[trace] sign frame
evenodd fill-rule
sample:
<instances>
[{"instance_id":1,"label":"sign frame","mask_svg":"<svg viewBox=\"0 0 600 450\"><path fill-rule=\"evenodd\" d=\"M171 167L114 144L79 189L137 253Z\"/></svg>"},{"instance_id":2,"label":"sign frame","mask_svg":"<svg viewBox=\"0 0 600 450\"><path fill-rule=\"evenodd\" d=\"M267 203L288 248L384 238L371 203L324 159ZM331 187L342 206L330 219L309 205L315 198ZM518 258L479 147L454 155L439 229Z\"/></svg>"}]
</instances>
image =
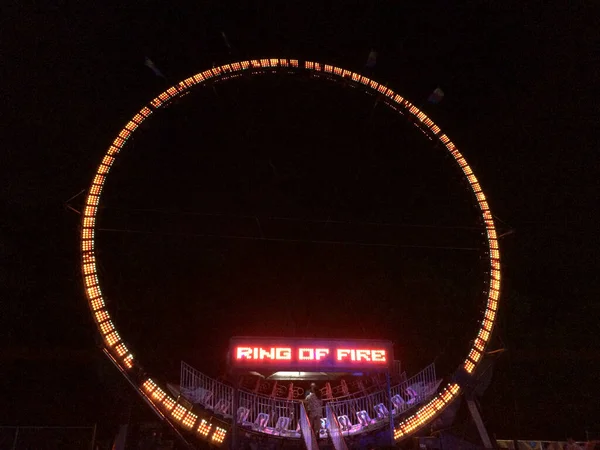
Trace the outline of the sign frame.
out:
<instances>
[{"instance_id":1,"label":"sign frame","mask_svg":"<svg viewBox=\"0 0 600 450\"><path fill-rule=\"evenodd\" d=\"M280 371L297 372L355 373L374 372L392 372L394 358L393 344L390 340L367 339L309 338L278 337L235 336L230 338L227 360L229 372L247 372L272 373Z\"/></svg>"}]
</instances>

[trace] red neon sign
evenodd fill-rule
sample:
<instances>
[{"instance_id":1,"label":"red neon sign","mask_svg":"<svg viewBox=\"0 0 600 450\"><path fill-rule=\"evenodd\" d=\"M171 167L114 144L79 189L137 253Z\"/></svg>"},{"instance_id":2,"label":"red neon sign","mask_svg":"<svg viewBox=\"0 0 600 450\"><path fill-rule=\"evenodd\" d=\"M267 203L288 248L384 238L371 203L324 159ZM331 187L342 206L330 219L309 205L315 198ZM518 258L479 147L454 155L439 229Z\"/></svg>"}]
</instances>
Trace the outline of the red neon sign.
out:
<instances>
[{"instance_id":1,"label":"red neon sign","mask_svg":"<svg viewBox=\"0 0 600 450\"><path fill-rule=\"evenodd\" d=\"M393 349L390 341L344 340L302 339L286 338L245 338L237 337L231 339L230 356L229 361L232 368L237 369L260 370L260 369L301 371L320 370L334 371L351 370L386 370L393 361Z\"/></svg>"}]
</instances>

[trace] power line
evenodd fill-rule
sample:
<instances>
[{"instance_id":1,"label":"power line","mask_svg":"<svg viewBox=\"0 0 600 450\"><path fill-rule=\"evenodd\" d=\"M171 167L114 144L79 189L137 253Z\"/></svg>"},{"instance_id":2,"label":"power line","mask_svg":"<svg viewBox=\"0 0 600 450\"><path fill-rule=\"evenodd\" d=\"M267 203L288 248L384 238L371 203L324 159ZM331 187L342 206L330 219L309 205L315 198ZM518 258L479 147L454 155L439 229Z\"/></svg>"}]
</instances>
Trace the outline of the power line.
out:
<instances>
[{"instance_id":1,"label":"power line","mask_svg":"<svg viewBox=\"0 0 600 450\"><path fill-rule=\"evenodd\" d=\"M262 216L260 219L270 221L282 221L306 223L342 225L353 225L409 228L457 229L472 230L480 231L484 228L480 226L456 225L413 224L385 222L338 220L309 218L299 218L275 216ZM142 208L132 209L113 207L104 207L104 211L109 209L128 212L144 212L169 215L185 215L194 216L235 218L240 219L256 220L259 215L230 214L224 213L208 213L192 211L175 211L147 208Z\"/></svg>"},{"instance_id":2,"label":"power line","mask_svg":"<svg viewBox=\"0 0 600 450\"><path fill-rule=\"evenodd\" d=\"M171 236L184 236L204 238L241 240L278 242L291 243L303 243L319 245L334 245L351 246L374 247L401 248L435 249L440 250L475 251L479 251L482 249L475 247L445 246L421 245L393 244L385 243L373 243L350 241L316 240L283 238L236 235L213 234L205 233L185 233L163 232L130 229L108 228L97 228L98 231L121 233L140 234L151 234Z\"/></svg>"}]
</instances>

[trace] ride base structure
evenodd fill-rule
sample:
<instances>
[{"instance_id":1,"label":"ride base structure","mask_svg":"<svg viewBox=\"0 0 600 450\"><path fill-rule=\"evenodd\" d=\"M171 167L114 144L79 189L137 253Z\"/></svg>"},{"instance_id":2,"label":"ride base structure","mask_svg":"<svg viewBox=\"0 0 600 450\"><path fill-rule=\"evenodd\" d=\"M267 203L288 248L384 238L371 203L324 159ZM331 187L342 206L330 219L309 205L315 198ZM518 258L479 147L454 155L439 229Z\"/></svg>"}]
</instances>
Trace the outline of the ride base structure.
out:
<instances>
[{"instance_id":1,"label":"ride base structure","mask_svg":"<svg viewBox=\"0 0 600 450\"><path fill-rule=\"evenodd\" d=\"M230 424L225 444L233 449L242 448L253 442L261 446L274 445L278 448L326 448L345 449L364 445L387 446L394 444L394 424L418 406L431 399L442 381L437 379L433 363L409 379L397 370L400 364L394 364L393 346L390 341L375 340L235 337L230 340L228 359L228 382L212 379L182 362L181 386L168 385L180 403L182 398L208 413L215 415ZM318 379L320 387L315 393L322 403L321 411L307 411L307 402L303 399L309 383Z\"/></svg>"}]
</instances>

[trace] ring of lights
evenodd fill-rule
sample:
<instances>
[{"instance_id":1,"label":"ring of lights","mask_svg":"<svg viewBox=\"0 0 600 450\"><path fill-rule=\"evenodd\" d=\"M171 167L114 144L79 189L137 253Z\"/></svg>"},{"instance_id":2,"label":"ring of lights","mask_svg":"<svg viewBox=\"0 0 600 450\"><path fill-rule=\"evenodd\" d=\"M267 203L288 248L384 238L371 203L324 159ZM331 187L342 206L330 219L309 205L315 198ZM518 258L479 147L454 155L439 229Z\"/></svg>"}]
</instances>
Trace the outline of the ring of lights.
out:
<instances>
[{"instance_id":1,"label":"ring of lights","mask_svg":"<svg viewBox=\"0 0 600 450\"><path fill-rule=\"evenodd\" d=\"M193 412L190 405L178 402L145 373L123 340L113 323L105 304L99 280L94 238L100 199L107 176L113 164L129 138L143 122L157 110L168 106L172 100L185 94L196 86L216 81L220 81L248 74L267 74L281 71L290 72L305 72L337 81L344 81L376 95L386 104L397 112L406 116L431 140L439 142L454 159L462 171L476 199L486 230L489 275L486 304L480 322L480 326L466 357L459 366L451 382L414 413L401 421L394 431L396 441L406 437L428 423L451 403L467 386L481 360L495 323L500 289L500 260L497 236L492 214L480 185L468 163L453 143L428 116L407 100L387 87L358 73L332 66L315 62L290 59L262 59L237 62L209 69L185 79L161 93L132 117L110 145L97 169L87 193L82 219L81 236L82 273L85 291L94 320L102 339L103 350L157 413L161 415L176 430L190 433L218 444L223 442L229 424L214 417L208 421Z\"/></svg>"}]
</instances>

